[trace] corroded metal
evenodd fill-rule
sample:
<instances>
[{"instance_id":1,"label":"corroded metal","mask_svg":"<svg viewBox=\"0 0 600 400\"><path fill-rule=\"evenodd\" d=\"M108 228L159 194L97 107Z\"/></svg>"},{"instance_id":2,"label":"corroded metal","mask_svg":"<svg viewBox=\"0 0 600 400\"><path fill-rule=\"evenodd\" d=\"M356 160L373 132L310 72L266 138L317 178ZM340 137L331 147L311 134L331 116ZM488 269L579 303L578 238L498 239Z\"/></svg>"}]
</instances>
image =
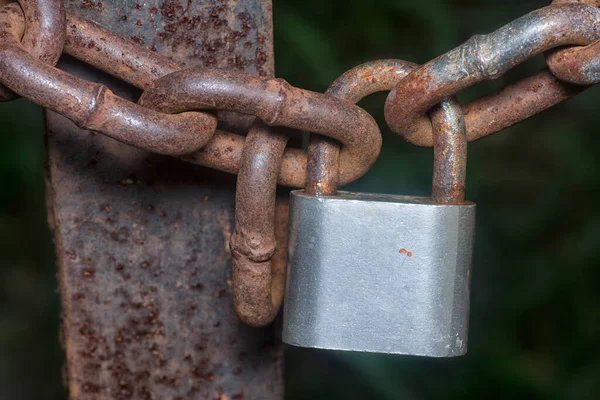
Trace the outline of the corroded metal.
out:
<instances>
[{"instance_id":1,"label":"corroded metal","mask_svg":"<svg viewBox=\"0 0 600 400\"><path fill-rule=\"evenodd\" d=\"M165 57L148 49L144 48L116 35L110 31L81 17L67 13L68 25L67 39L65 49L67 53L114 76L124 80L141 89L149 88L155 80L168 74L181 70L181 66ZM230 173L238 173L240 166L244 141L244 137L222 130L217 130L213 137L202 149L195 153L183 156L184 160L204 166ZM298 149L288 148L284 154L278 181L279 184L295 187L301 187L305 186L307 158L306 154Z\"/></svg>"},{"instance_id":2,"label":"corroded metal","mask_svg":"<svg viewBox=\"0 0 600 400\"><path fill-rule=\"evenodd\" d=\"M70 55L137 87L143 89L149 87L154 80L181 69L180 65L165 56L151 50L116 34L96 23L73 13L67 13L67 35L65 45L65 52Z\"/></svg>"},{"instance_id":3,"label":"corroded metal","mask_svg":"<svg viewBox=\"0 0 600 400\"><path fill-rule=\"evenodd\" d=\"M580 85L588 85L600 82L600 42L595 42L584 46L576 46L566 49L560 49L549 53L546 58L549 68L555 76L564 81ZM600 6L600 0L554 0L551 4L579 3L597 7Z\"/></svg>"},{"instance_id":4,"label":"corroded metal","mask_svg":"<svg viewBox=\"0 0 600 400\"><path fill-rule=\"evenodd\" d=\"M375 161L381 149L381 136L377 124L367 112L349 102L318 93L293 87L282 79L267 79L234 71L220 71L212 69L187 69L170 74L155 81L151 87L145 90L139 102L143 106L169 113L176 113L192 110L213 109L233 111L256 116L269 125L312 131L335 139L344 144L340 154L340 179L344 184L355 180L366 173Z\"/></svg>"},{"instance_id":5,"label":"corroded metal","mask_svg":"<svg viewBox=\"0 0 600 400\"><path fill-rule=\"evenodd\" d=\"M286 257L274 258L277 243L276 232L276 196L277 178L280 166L289 135L280 128L271 128L257 121L248 133L242 159L242 164L238 176L236 190L235 229L231 239L231 249L233 257L232 291L235 309L241 320L249 326L266 326L276 318L282 303L285 285ZM281 242L280 247L287 250L287 242Z\"/></svg>"},{"instance_id":6,"label":"corroded metal","mask_svg":"<svg viewBox=\"0 0 600 400\"><path fill-rule=\"evenodd\" d=\"M553 52L547 56L547 62L550 70L560 80L580 85L590 85L600 82L600 41L598 41L583 47L574 47L569 49Z\"/></svg>"},{"instance_id":7,"label":"corroded metal","mask_svg":"<svg viewBox=\"0 0 600 400\"><path fill-rule=\"evenodd\" d=\"M242 325L233 309L229 284L231 260L228 243L233 229L234 179L230 176L128 146L101 135L87 133L56 113L48 112L49 206L57 248L63 312L63 335L67 358L66 378L72 399L132 398L141 399L278 399L283 398L282 348L274 329L253 329ZM202 66L214 57L213 67L239 69L272 77L273 70L270 2L250 0L226 1L168 1L156 3L114 1L67 1L67 10L94 19L123 37L141 43L181 65ZM60 67L83 78L107 84L120 96L133 100L137 94L132 88L66 57ZM208 44L220 41L224 44L212 53ZM277 228L278 240L285 242L285 230ZM287 201L281 200L277 209L285 211ZM207 25L190 26L198 20L211 22ZM275 256L281 259L282 250L278 249Z\"/></svg>"},{"instance_id":8,"label":"corroded metal","mask_svg":"<svg viewBox=\"0 0 600 400\"><path fill-rule=\"evenodd\" d=\"M463 113L457 101L452 98L441 102L437 109L431 112L436 140L434 148L434 171L432 193L434 201L446 203L460 203L464 201L466 174L467 144ZM417 64L399 60L379 60L362 64L348 71L338 78L329 88L326 93L355 103L373 93L390 90L411 72L417 68ZM313 136L309 144L309 157L306 193L310 195L332 195L336 193L338 181L336 173L339 145L325 138Z\"/></svg>"},{"instance_id":9,"label":"corroded metal","mask_svg":"<svg viewBox=\"0 0 600 400\"><path fill-rule=\"evenodd\" d=\"M467 139L463 112L456 98L452 97L442 101L439 105L430 111L434 132L434 153L432 195L432 200L439 203L458 204L464 203L465 198L466 175L467 161Z\"/></svg>"},{"instance_id":10,"label":"corroded metal","mask_svg":"<svg viewBox=\"0 0 600 400\"><path fill-rule=\"evenodd\" d=\"M66 16L63 0L17 0L23 10L26 22L26 27L21 42L24 48L33 56L37 58L41 61L51 65L56 65L62 53L66 34Z\"/></svg>"},{"instance_id":11,"label":"corroded metal","mask_svg":"<svg viewBox=\"0 0 600 400\"><path fill-rule=\"evenodd\" d=\"M180 69L179 65L159 54L142 47L78 16L68 13L68 26L66 52L140 88L147 88L154 80ZM543 70L534 75L507 87L499 92L490 94L463 106L466 128L469 141L476 140L501 130L570 98L585 90L588 86L576 86L558 81L548 70ZM194 154L185 156L185 160L231 173L238 173L244 138L224 131L217 131L206 147ZM280 184L296 187L305 187L307 155L296 149L286 149L279 179ZM565 62L559 63L549 56L549 63L562 79L582 83L582 79L576 80L577 69L573 70L565 56ZM570 68L572 75L558 71L559 68ZM579 2L589 4L596 0L583 0ZM433 140L427 139L427 145L433 146ZM332 171L333 169L323 167L321 171ZM585 63L576 62L576 69ZM591 63L586 57L585 62Z\"/></svg>"},{"instance_id":12,"label":"corroded metal","mask_svg":"<svg viewBox=\"0 0 600 400\"><path fill-rule=\"evenodd\" d=\"M354 180L366 172L379 154L381 138L377 125L365 111L345 101L292 87L283 80L268 80L250 75L227 71L189 69L171 74L155 81L151 87L145 91L140 100L143 106L169 113L182 112L186 110L213 109L235 111L256 116L269 125L283 126L318 132L339 140L346 145L340 155L340 176L347 181ZM262 326L271 322L278 313L283 295L284 267L280 270L272 268L271 257L275 248L273 228L275 193L278 173L287 140L286 136L272 135L266 130L257 126L247 139L239 177L236 201L236 230L231 242L234 256L233 277L233 289L234 303L238 314L243 321L252 326Z\"/></svg>"},{"instance_id":13,"label":"corroded metal","mask_svg":"<svg viewBox=\"0 0 600 400\"><path fill-rule=\"evenodd\" d=\"M101 132L115 139L156 153L173 155L188 154L202 147L212 136L217 124L216 119L209 115L197 113L184 113L176 115L167 115L143 107L117 96L104 85L82 79L46 64L30 54L19 41L19 33L25 22L20 8L14 4L9 4L0 11L1 24L0 29L0 81L13 91L46 108L57 112L72 120L81 128Z\"/></svg>"},{"instance_id":14,"label":"corroded metal","mask_svg":"<svg viewBox=\"0 0 600 400\"><path fill-rule=\"evenodd\" d=\"M596 27L600 21L600 10L594 7L578 4L556 4L534 11L518 19L490 34L474 36L464 44L425 64L399 83L391 92L386 102L385 111L386 119L392 130L413 144L424 146L432 146L433 142L431 121L424 115L430 108L443 99L478 82L496 78L516 65L535 55L559 46L587 44L599 39ZM523 108L518 115L500 117L509 121L532 115L530 111ZM466 119L467 131L472 132L469 126L470 119ZM504 104L496 103L497 108L502 108ZM498 126L505 127L506 123Z\"/></svg>"},{"instance_id":15,"label":"corroded metal","mask_svg":"<svg viewBox=\"0 0 600 400\"><path fill-rule=\"evenodd\" d=\"M54 66L62 53L65 40L66 30L66 18L64 4L63 0L18 0L24 14L26 23L26 29L17 36L17 40L20 41L26 51L32 56L47 64ZM19 97L4 86L0 84L0 101L12 100Z\"/></svg>"},{"instance_id":16,"label":"corroded metal","mask_svg":"<svg viewBox=\"0 0 600 400\"><path fill-rule=\"evenodd\" d=\"M237 227L231 244L235 256L233 294L238 313L252 325L263 325L275 318L282 296L281 273L286 251L273 236L283 231L281 222L273 228L277 208L273 199L277 182L298 187L305 185L310 194L334 194L338 184L350 182L365 173L377 157L381 143L378 129L368 114L348 102L370 93L396 86L386 101L386 119L413 143L435 146L433 198L437 202L458 203L463 202L466 159L466 142L500 130L586 89L586 85L598 82L598 34L594 28L600 19L597 0L555 0L552 6L532 12L489 35L474 37L465 44L423 66L402 81L416 65L390 60L363 65L347 73L330 88L326 96L294 88L283 81L272 79L272 57L269 3L222 1L166 1L156 6L131 2L111 3L67 0L68 7L107 25L126 37L121 37L75 14L68 14L66 32L63 2L54 0L21 0L21 8L12 5L2 8L0 34L0 79L11 90L64 115L83 128L103 132L116 139L158 153L178 155L185 160L239 175ZM548 64L555 77L547 70L464 106L465 129L461 110L455 100L443 98L479 81L493 79L533 55L565 44L589 46L556 50L548 55ZM66 52L145 91L141 104L179 115L157 113L119 98L104 85L83 80L51 67L60 54L66 34ZM282 125L309 130L345 143L341 153L335 140L313 137L309 147L310 163L301 150L284 148L288 137L256 124L244 148L244 137L224 130L216 130L217 117L196 109L218 109L222 127L238 130L252 119L222 113L227 109L257 116L269 125ZM181 71L182 67L224 67L238 71L228 72L211 69ZM76 132L75 128L54 122L67 132ZM0 89L0 95L12 96L13 92ZM94 276L95 272L84 271L84 277ZM275 253L278 265L269 261ZM253 71L264 78L243 73ZM172 59L158 54L165 50ZM259 186L260 196L252 193Z\"/></svg>"},{"instance_id":17,"label":"corroded metal","mask_svg":"<svg viewBox=\"0 0 600 400\"><path fill-rule=\"evenodd\" d=\"M378 92L391 90L396 84L418 65L400 60L378 60L362 64L344 73L327 89L326 94L334 97L341 98L353 103L357 103L365 97ZM339 180L339 144L327 138L311 135L308 150L309 155L305 190L308 194L321 195L331 195L336 193Z\"/></svg>"},{"instance_id":18,"label":"corroded metal","mask_svg":"<svg viewBox=\"0 0 600 400\"><path fill-rule=\"evenodd\" d=\"M516 83L508 86L499 91L480 98L463 106L468 141L476 140L500 131L566 100L573 97L587 89L590 86L575 85L560 81L548 69L544 69L531 76L523 79Z\"/></svg>"}]
</instances>

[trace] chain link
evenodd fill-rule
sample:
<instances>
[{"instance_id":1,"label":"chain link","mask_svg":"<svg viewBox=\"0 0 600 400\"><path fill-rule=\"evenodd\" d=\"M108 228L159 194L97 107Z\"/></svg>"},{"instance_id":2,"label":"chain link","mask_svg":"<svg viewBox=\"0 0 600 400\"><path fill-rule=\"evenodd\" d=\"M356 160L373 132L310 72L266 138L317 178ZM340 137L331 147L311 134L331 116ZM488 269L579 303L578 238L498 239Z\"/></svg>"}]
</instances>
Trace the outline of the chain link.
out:
<instances>
[{"instance_id":1,"label":"chain link","mask_svg":"<svg viewBox=\"0 0 600 400\"><path fill-rule=\"evenodd\" d=\"M464 44L421 66L400 60L381 60L363 64L342 75L323 95L297 88L280 79L268 79L240 72L205 69L184 69L165 57L125 39L88 20L66 12L62 0L20 0L0 8L0 102L21 96L67 117L82 128L97 131L122 142L154 152L177 156L187 161L231 173L239 173L236 200L236 227L231 243L234 262L232 288L237 313L244 322L255 327L267 324L277 315L284 293L285 261L271 261L275 250L275 193L277 184L301 188L315 195L328 195L367 172L379 154L382 139L377 125L369 114L353 104L371 93L391 90L385 105L385 118L391 129L412 144L434 147L434 201L453 203L464 201L467 142L490 135L574 96L600 81L600 0L554 0L551 5L532 12L487 35L474 36ZM452 96L478 82L494 79L533 56L546 52L547 68L502 90L461 106ZM144 90L138 105L117 96L101 84L86 81L53 67L63 52ZM257 118L247 137L217 129L220 112L237 111ZM285 147L291 134L280 127L313 132L307 152Z\"/></svg>"},{"instance_id":2,"label":"chain link","mask_svg":"<svg viewBox=\"0 0 600 400\"><path fill-rule=\"evenodd\" d=\"M558 0L551 6L535 11L486 36L476 36L465 44L425 65L397 84L386 102L386 115L391 127L413 143L433 147L432 124L423 114L441 100L481 80L492 79L533 55L563 44L592 44L552 53L547 58L551 70L544 70L509 87L463 106L468 139L472 141L501 130L575 95L597 82L599 58L595 26L598 22L600 11L591 5L598 5L596 0L565 1ZM176 146L176 142L185 141L186 133L177 130L186 124L162 124L154 119L168 118L165 114L142 110L117 98L112 92L42 65L23 43L14 46L25 25L23 14L14 4L5 7L0 16L6 22L0 33L6 39L0 47L0 57L7 70L0 77L0 81L36 103L59 112L87 129L96 130L133 145L162 153L173 154L184 153L182 159L231 173L238 173L243 150L244 138L215 128L214 116L205 113L193 131L187 130L189 144ZM176 63L156 53L120 37L92 22L63 10L61 0L20 0L23 9L36 10L38 16L48 9L54 10L45 25L46 31L56 33L62 26L56 10L65 14L67 23L64 52L142 89L151 88L157 80L182 69ZM307 158L305 153L297 149L286 149L277 183L294 187L305 187ZM137 117L138 121L156 129L137 132L129 127L127 135L119 134L112 125L118 125L121 130L123 123L108 119L99 124L93 114L111 115L114 106L98 106L99 102L110 103L114 101ZM354 166L341 169L340 185L356 179L368 170L378 152L373 146L377 139L370 139L370 143L353 151L356 157L364 150L370 153L369 157L357 158L347 157ZM75 92L92 92L81 96L91 106L71 109L60 99L71 84ZM364 142L363 132L347 134L346 144ZM334 129L329 134L339 139L341 134ZM436 80L432 75L422 78L435 67ZM56 59L56 49L46 53L55 55L49 59ZM45 97L36 94L39 90L46 93ZM315 120L317 115L310 115L307 119ZM98 93L107 98L97 100ZM95 111L94 107L102 107L102 112ZM160 146L160 140L171 145ZM14 31L8 32L7 23ZM293 106L291 102L281 108Z\"/></svg>"},{"instance_id":3,"label":"chain link","mask_svg":"<svg viewBox=\"0 0 600 400\"><path fill-rule=\"evenodd\" d=\"M32 56L52 66L56 65L63 51L66 33L66 16L64 6L64 2L57 2L53 0L41 0L34 2L26 0L19 0L19 5L23 11L23 15L25 19L24 23L19 25L17 37L21 38L20 41L24 49ZM17 99L19 97L3 85L0 84L0 101L5 101ZM20 31L24 28L24 32Z\"/></svg>"},{"instance_id":4,"label":"chain link","mask_svg":"<svg viewBox=\"0 0 600 400\"><path fill-rule=\"evenodd\" d=\"M386 102L385 109L386 120L392 130L411 143L422 146L431 146L433 142L431 121L424 115L429 109L443 99L480 82L497 78L515 66L536 55L559 46L588 44L600 39L600 34L596 28L600 22L600 9L591 6L579 4L556 4L532 12L510 23L490 34L474 36L462 45L425 64L399 83L391 92ZM502 102L496 102L497 112L496 119L506 119L506 121L519 121L532 115L527 104L521 101L523 107L516 109L517 115L506 116ZM469 127L470 121L466 119L468 139L481 134ZM500 123L497 127L506 128L508 124ZM540 96L533 88L535 95Z\"/></svg>"}]
</instances>

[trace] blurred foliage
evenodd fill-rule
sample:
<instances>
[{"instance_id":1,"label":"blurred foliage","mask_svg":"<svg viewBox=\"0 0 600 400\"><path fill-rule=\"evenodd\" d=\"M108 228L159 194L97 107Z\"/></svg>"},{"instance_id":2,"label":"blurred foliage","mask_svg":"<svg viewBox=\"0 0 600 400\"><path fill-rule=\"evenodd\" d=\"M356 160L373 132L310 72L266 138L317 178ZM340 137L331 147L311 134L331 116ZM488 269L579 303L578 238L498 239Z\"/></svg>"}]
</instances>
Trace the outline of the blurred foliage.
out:
<instances>
[{"instance_id":1,"label":"blurred foliage","mask_svg":"<svg viewBox=\"0 0 600 400\"><path fill-rule=\"evenodd\" d=\"M600 137L594 133L600 126L600 116L595 107L600 99L600 88L593 88L582 95L518 125L469 146L467 198L479 204L473 276L469 355L461 358L445 360L344 353L288 348L286 372L288 399L466 399L471 398L600 399L600 296L594 284L600 279L600 209L593 204L600 193ZM64 398L60 377L62 357L58 344L59 305L52 248L45 218L43 175L44 154L41 111L23 100L0 106L0 175L3 184L0 199L0 373L1 398L14 399ZM419 0L274 0L277 75L301 87L323 92L338 75L359 63L378 58L399 58L422 63L460 44L475 33L487 33L533 9L546 5L547 1L490 0ZM379 122L384 134L384 149L374 168L363 178L347 188L353 190L425 195L430 191L432 150L412 147L392 135L385 127L382 108L385 95L375 95L361 103ZM458 95L461 101L469 101L540 69L544 60L538 57L495 81L479 85Z\"/></svg>"}]
</instances>

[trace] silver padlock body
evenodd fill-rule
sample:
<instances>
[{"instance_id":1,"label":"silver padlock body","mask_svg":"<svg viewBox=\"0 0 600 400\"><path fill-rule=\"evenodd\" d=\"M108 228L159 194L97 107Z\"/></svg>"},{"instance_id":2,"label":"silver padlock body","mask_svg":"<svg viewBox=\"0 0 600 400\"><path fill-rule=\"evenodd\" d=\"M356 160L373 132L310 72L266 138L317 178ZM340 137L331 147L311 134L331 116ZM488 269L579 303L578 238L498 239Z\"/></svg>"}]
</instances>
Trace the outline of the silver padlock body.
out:
<instances>
[{"instance_id":1,"label":"silver padlock body","mask_svg":"<svg viewBox=\"0 0 600 400\"><path fill-rule=\"evenodd\" d=\"M451 205L433 203L430 199L417 197L340 192L335 196L319 197L306 195L302 190L291 194L289 256L284 313L283 341L291 345L315 348L441 357L465 355L467 347L469 315L469 289L476 207L474 203Z\"/></svg>"}]
</instances>

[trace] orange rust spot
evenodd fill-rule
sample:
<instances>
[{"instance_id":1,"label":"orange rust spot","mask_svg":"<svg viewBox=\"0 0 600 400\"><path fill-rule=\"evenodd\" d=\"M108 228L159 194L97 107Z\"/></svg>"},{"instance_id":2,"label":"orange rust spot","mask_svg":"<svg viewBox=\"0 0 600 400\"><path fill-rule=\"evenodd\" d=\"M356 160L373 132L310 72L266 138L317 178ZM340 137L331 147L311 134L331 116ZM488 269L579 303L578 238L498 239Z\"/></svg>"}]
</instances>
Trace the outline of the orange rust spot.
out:
<instances>
[{"instance_id":1,"label":"orange rust spot","mask_svg":"<svg viewBox=\"0 0 600 400\"><path fill-rule=\"evenodd\" d=\"M90 278L94 276L95 272L94 270L84 270L83 272L83 276L86 278Z\"/></svg>"},{"instance_id":2,"label":"orange rust spot","mask_svg":"<svg viewBox=\"0 0 600 400\"><path fill-rule=\"evenodd\" d=\"M402 255L407 255L405 256L412 257L414 253L404 248L401 248L398 253Z\"/></svg>"}]
</instances>

